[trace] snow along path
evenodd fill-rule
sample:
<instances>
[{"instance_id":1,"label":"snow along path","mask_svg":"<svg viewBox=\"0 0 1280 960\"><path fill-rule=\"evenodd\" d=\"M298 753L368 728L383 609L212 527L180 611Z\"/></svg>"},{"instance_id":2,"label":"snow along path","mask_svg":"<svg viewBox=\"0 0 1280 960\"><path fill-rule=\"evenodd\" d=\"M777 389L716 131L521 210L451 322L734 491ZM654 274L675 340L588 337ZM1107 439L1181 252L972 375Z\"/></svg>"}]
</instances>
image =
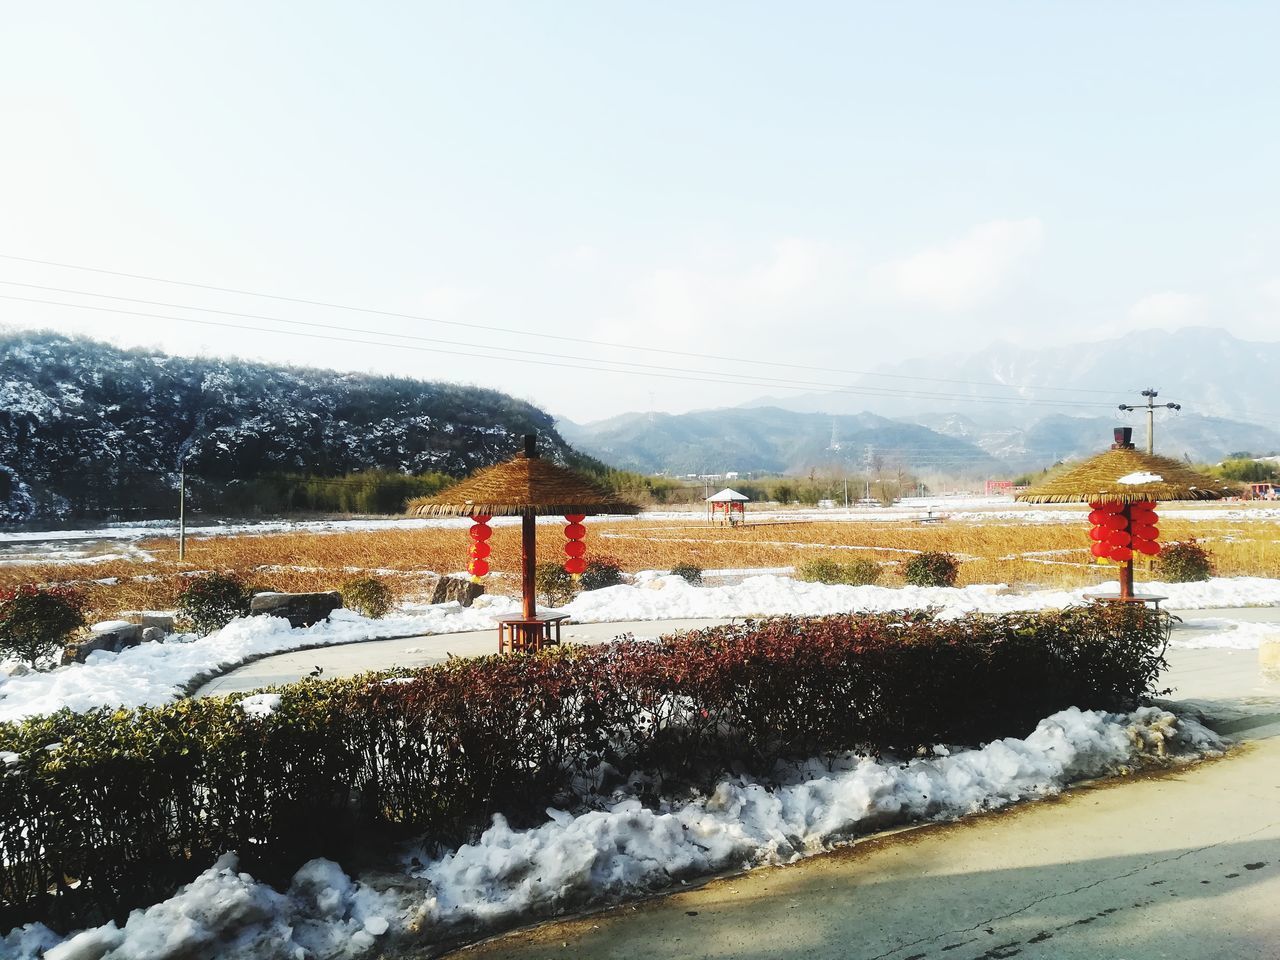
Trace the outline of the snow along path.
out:
<instances>
[{"instance_id":1,"label":"snow along path","mask_svg":"<svg viewBox=\"0 0 1280 960\"><path fill-rule=\"evenodd\" d=\"M376 621L348 611L338 611L327 621L308 628L291 629L285 620L273 618L238 619L219 632L189 643L148 643L116 654L97 652L87 662L22 676L0 676L0 722L68 707L79 712L101 706L135 706L164 703L182 696L198 678L221 672L252 659L299 649L392 637L407 637L495 629L497 618L518 613L515 599L490 595L468 609L452 604L429 606ZM672 575L640 574L629 584L582 593L563 609L578 623L628 622L757 617L777 615L809 616L936 607L948 618L975 612L998 613L1059 608L1084 602L1084 594L1106 588L1014 593L1003 585L938 588L823 585L772 575L754 576L732 585L697 588ZM1280 580L1240 577L1185 584L1147 583L1142 589L1168 597L1168 607L1181 610L1280 605ZM1264 634L1260 628L1252 632L1256 640Z\"/></svg>"},{"instance_id":2,"label":"snow along path","mask_svg":"<svg viewBox=\"0 0 1280 960\"><path fill-rule=\"evenodd\" d=\"M969 751L938 749L936 757L892 764L846 753L828 764L813 760L782 785L770 786L740 778L725 779L710 795L653 809L624 797L607 809L577 813L549 810L545 825L515 831L499 816L478 840L393 879L381 877L377 887L350 879L331 861L314 860L300 870L285 895L236 871L234 855L228 855L169 900L131 915L122 929L113 922L62 940L39 924L16 929L0 942L5 958L53 960L272 960L308 956L353 957L368 953L385 933L422 945L563 909L664 889L680 878L771 863L788 863L824 851L860 832L914 819L943 820L1057 794L1074 782L1159 763L1168 755L1187 760L1222 750L1221 741L1194 721L1151 707L1123 715L1069 708L1046 719L1025 739L1007 738Z\"/></svg>"}]
</instances>

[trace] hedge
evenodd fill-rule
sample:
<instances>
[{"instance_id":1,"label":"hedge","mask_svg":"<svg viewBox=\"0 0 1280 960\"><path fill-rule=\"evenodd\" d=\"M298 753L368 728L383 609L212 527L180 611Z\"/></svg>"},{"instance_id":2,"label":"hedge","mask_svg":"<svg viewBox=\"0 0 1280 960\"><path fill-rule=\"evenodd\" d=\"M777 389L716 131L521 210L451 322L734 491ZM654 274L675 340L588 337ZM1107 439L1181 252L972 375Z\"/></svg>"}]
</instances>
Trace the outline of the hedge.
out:
<instances>
[{"instance_id":1,"label":"hedge","mask_svg":"<svg viewBox=\"0 0 1280 960\"><path fill-rule=\"evenodd\" d=\"M1169 616L1144 609L1105 607L944 620L925 612L772 620L719 627L651 642L630 641L539 654L451 661L416 671L332 681L307 681L281 688L282 706L271 716L247 716L236 697L181 701L158 708L59 713L0 727L0 751L11 752L0 786L0 929L39 918L61 928L122 918L130 908L165 898L227 850L239 850L245 869L268 881L283 881L302 862L315 856L337 857L411 835L456 844L501 810L518 823L536 823L547 802L569 803L604 772L648 771L669 782L707 786L729 769L766 775L778 762L852 749L909 753L939 743L975 743L1029 732L1042 717L1065 707L1128 709L1154 689L1168 635Z\"/></svg>"}]
</instances>

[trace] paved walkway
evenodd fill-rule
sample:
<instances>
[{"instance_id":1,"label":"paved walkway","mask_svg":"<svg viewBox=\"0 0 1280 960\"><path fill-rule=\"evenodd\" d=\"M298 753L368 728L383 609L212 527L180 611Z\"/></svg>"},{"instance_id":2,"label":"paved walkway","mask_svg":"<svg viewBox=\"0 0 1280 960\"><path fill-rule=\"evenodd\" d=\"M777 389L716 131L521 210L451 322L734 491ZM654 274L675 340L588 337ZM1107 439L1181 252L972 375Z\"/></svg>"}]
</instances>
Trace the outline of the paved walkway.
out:
<instances>
[{"instance_id":1,"label":"paved walkway","mask_svg":"<svg viewBox=\"0 0 1280 960\"><path fill-rule=\"evenodd\" d=\"M475 656L496 652L496 630L422 636L403 639L359 642L279 654L246 664L208 682L196 691L196 696L221 695L296 681L320 667L327 678L350 676L368 671L402 667L418 667L440 662L451 656ZM643 638L727 622L723 618L614 623L573 624L562 627L563 642L592 643L607 641L628 633ZM1176 629L1187 634L1198 629L1197 622L1220 619L1280 622L1280 607L1176 612L1185 622Z\"/></svg>"}]
</instances>

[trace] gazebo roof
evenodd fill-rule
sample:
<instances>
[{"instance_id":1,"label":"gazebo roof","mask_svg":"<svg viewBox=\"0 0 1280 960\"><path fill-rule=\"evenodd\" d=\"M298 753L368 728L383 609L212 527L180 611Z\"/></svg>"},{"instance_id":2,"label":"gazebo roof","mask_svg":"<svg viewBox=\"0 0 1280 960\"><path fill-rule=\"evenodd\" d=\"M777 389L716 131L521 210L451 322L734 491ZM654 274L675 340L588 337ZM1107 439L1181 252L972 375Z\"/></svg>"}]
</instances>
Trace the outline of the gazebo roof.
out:
<instances>
[{"instance_id":1,"label":"gazebo roof","mask_svg":"<svg viewBox=\"0 0 1280 960\"><path fill-rule=\"evenodd\" d=\"M414 499L407 506L408 513L420 516L527 516L581 514L633 515L641 511L638 506L623 500L597 484L573 471L533 456L522 454L507 462L483 469L434 497Z\"/></svg>"},{"instance_id":2,"label":"gazebo roof","mask_svg":"<svg viewBox=\"0 0 1280 960\"><path fill-rule=\"evenodd\" d=\"M730 488L725 488L719 492L706 498L706 502L749 502L750 498Z\"/></svg>"},{"instance_id":3,"label":"gazebo roof","mask_svg":"<svg viewBox=\"0 0 1280 960\"><path fill-rule=\"evenodd\" d=\"M1180 461L1124 447L1117 447L1101 453L1055 477L1015 496L1015 500L1036 503L1105 502L1129 503L1147 501L1208 500L1221 498L1229 487L1189 468Z\"/></svg>"}]
</instances>

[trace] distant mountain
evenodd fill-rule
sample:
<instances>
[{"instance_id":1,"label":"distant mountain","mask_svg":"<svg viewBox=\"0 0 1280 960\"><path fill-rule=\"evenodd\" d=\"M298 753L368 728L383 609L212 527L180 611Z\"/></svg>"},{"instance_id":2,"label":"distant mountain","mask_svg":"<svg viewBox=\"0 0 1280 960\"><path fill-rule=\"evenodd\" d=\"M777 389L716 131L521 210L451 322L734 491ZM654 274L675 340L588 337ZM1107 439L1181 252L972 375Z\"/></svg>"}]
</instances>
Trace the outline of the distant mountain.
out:
<instances>
[{"instance_id":1,"label":"distant mountain","mask_svg":"<svg viewBox=\"0 0 1280 960\"><path fill-rule=\"evenodd\" d=\"M922 415L911 419L941 433L971 442L993 457L1018 470L1033 468L1094 453L1110 441L1112 429L1118 425L1134 427L1134 439L1140 448L1144 448L1146 435L1145 414L1122 417L1070 417L1056 414L1034 420L1024 426L1016 421L987 418L982 421L956 414ZM1156 424L1156 451L1165 455L1197 462L1216 462L1235 452L1280 450L1280 432L1261 426L1201 415L1161 413Z\"/></svg>"},{"instance_id":2,"label":"distant mountain","mask_svg":"<svg viewBox=\"0 0 1280 960\"><path fill-rule=\"evenodd\" d=\"M1151 385L1160 391L1159 401L1181 402L1186 413L1270 425L1280 422L1280 403L1274 388L1280 380L1280 342L1245 342L1218 328L1190 327L1174 331L1146 330L1105 341L1046 347L1022 347L997 343L968 355L952 355L906 359L876 371L886 376L851 378L850 390L905 390L918 395L869 396L852 392L816 392L783 398L766 397L748 404L807 412L848 413L865 410L895 417L959 413L974 418L999 417L1015 430L1052 413L1081 417L1109 416L1119 403L1141 403L1138 391ZM1001 400L1032 401L1021 407ZM901 377L935 378L914 382Z\"/></svg>"},{"instance_id":3,"label":"distant mountain","mask_svg":"<svg viewBox=\"0 0 1280 960\"><path fill-rule=\"evenodd\" d=\"M544 455L560 462L586 462L556 433L551 416L531 405L491 390L440 383L223 360L178 358L144 350L123 350L98 342L53 333L0 333L0 521L56 517L154 514L157 504L172 510L178 460L186 454L189 473L203 479L205 496L215 496L220 485L285 471L329 476L376 467L406 473L439 472L458 475L505 458L517 449L521 433L538 432Z\"/></svg>"},{"instance_id":4,"label":"distant mountain","mask_svg":"<svg viewBox=\"0 0 1280 960\"><path fill-rule=\"evenodd\" d=\"M679 414L627 414L585 425L559 421L560 432L581 450L621 468L645 472L666 472L676 474L763 471L782 473L806 472L817 467L861 471L869 451L882 462L912 470L978 475L1001 467L990 455L968 440L946 436L920 425L895 421L869 414L835 416L799 413L768 407L747 409L731 408Z\"/></svg>"}]
</instances>

